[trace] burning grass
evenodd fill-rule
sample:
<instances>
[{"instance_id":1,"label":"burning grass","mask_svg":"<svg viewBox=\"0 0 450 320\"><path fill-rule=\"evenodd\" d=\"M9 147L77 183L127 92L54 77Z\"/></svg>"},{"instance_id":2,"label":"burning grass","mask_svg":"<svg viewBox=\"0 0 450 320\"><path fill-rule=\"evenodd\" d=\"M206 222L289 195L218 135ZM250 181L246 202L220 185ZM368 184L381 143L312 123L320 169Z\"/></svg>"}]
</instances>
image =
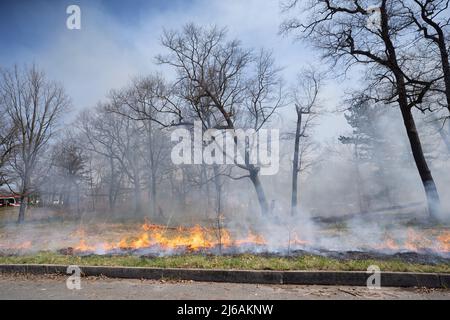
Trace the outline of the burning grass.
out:
<instances>
[{"instance_id":1,"label":"burning grass","mask_svg":"<svg viewBox=\"0 0 450 320\"><path fill-rule=\"evenodd\" d=\"M228 256L206 255L200 255L196 254L176 256L158 257L141 257L132 255L122 256L103 256L97 255L81 256L65 255L49 252L41 252L33 255L15 256L0 256L0 264L46 264L106 266L143 267L166 268L187 268L210 269L255 270L322 270L345 271L366 271L369 265L378 265L382 271L407 272L450 273L450 263L442 263L431 265L405 262L400 259L383 260L361 259L341 259L312 255L305 255L294 257L284 257L253 255L249 254Z\"/></svg>"},{"instance_id":2,"label":"burning grass","mask_svg":"<svg viewBox=\"0 0 450 320\"><path fill-rule=\"evenodd\" d=\"M269 229L259 228L255 225L247 224L254 228L223 227L220 232L213 226L180 224L170 225L160 225L147 221L143 224L136 221L124 223L94 221L84 222L57 221L53 222L37 221L23 225L5 225L0 231L0 263L64 264L171 268L281 270L356 270L365 271L369 265L378 265L384 271L443 272L450 273L450 229L446 226L408 226L390 223L388 226L368 227L362 231L359 227L364 225L358 224L358 228L338 228L332 224L317 226L299 224L290 226L269 223Z\"/></svg>"},{"instance_id":3,"label":"burning grass","mask_svg":"<svg viewBox=\"0 0 450 320\"><path fill-rule=\"evenodd\" d=\"M305 234L301 228L294 230L281 225L270 225L270 230L234 229L221 228L220 233L216 228L197 225L171 227L147 222L143 224L103 223L72 224L58 223L46 223L21 226L11 226L4 228L0 234L0 253L11 253L28 254L33 252L50 251L76 255L124 255L128 254L162 256L188 254L218 254L273 253L289 256L298 251L313 253L326 251L337 252L357 251L364 252L378 252L392 254L409 252L427 254L450 258L450 229L439 227L424 229L410 227L386 228L369 228L365 231L357 232L325 226Z\"/></svg>"}]
</instances>

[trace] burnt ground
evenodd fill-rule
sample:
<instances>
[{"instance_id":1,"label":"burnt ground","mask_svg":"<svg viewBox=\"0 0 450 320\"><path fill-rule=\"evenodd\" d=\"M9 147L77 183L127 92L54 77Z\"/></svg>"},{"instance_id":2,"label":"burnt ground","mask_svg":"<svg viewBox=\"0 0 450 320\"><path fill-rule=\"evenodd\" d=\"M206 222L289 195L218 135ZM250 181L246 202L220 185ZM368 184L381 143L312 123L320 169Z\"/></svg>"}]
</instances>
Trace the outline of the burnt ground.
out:
<instances>
[{"instance_id":1,"label":"burnt ground","mask_svg":"<svg viewBox=\"0 0 450 320\"><path fill-rule=\"evenodd\" d=\"M230 248L225 251L219 252L219 250L211 249L200 250L195 252L181 249L177 251L172 252L172 255L181 256L186 254L203 255L209 256L218 255L237 257L243 254L252 254L270 258L271 257L297 258L303 256L317 256L331 258L343 261L354 260L402 261L401 262L427 265L450 264L450 257L449 253L444 254L439 254L430 250L424 249L416 252L406 251L333 251L325 249L316 249L312 248L307 250L295 250L289 253L281 253L267 252L262 249L255 253L250 250L247 251L242 248L236 249ZM118 256L135 255L144 258L153 258L160 257L160 249L154 248L150 250L143 249L133 250L118 250L105 254L105 256ZM58 249L58 253L64 255L78 255L87 256L96 254L87 252L82 254L74 252L73 248ZM0 252L0 256L13 255L18 254L13 252Z\"/></svg>"},{"instance_id":2,"label":"burnt ground","mask_svg":"<svg viewBox=\"0 0 450 320\"><path fill-rule=\"evenodd\" d=\"M312 249L310 250L297 250L287 254L280 254L262 251L253 254L265 257L278 257L295 258L303 256L317 256L331 258L343 261L352 260L367 260L390 261L401 261L407 263L429 265L450 264L450 255L441 255L434 252L425 250L417 252L411 252L405 251L401 252L391 251L393 252L361 251L331 251L324 249ZM145 258L152 258L158 256L153 254L142 254L138 251L128 253L137 254ZM238 256L243 253L238 253L230 251L223 254L225 256ZM212 255L217 254L206 251L198 254ZM122 253L115 253L119 255Z\"/></svg>"},{"instance_id":3,"label":"burnt ground","mask_svg":"<svg viewBox=\"0 0 450 320\"><path fill-rule=\"evenodd\" d=\"M256 300L340 300L374 299L379 300L435 299L450 300L450 289L394 288L382 288L378 290L370 290L364 287L328 286L269 285L217 283L204 283L188 281L178 282L171 281L127 280L96 278L90 277L81 279L81 290L69 290L66 286L66 277L61 276L7 275L0 275L0 299L86 299L120 299L191 300L203 299L218 300L245 300L249 299Z\"/></svg>"},{"instance_id":4,"label":"burnt ground","mask_svg":"<svg viewBox=\"0 0 450 320\"><path fill-rule=\"evenodd\" d=\"M317 255L342 260L378 260L385 261L396 260L408 263L412 263L428 265L445 264L450 264L450 257L439 255L433 252L429 252L425 250L420 252L381 252L369 251L365 252L361 251L348 251L344 252L321 250L313 252ZM308 254L308 252L303 251L302 251L292 253L296 256Z\"/></svg>"}]
</instances>

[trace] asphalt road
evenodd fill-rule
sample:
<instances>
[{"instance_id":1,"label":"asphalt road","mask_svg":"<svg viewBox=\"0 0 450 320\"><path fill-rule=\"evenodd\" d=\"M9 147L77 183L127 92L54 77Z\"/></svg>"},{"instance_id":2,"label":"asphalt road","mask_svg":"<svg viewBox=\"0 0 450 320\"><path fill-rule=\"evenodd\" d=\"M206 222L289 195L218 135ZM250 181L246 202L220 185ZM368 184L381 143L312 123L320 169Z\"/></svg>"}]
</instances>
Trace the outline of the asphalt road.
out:
<instances>
[{"instance_id":1,"label":"asphalt road","mask_svg":"<svg viewBox=\"0 0 450 320\"><path fill-rule=\"evenodd\" d=\"M142 280L128 280L97 278L81 278L81 290L69 290L66 286L66 277L59 276L5 275L0 275L0 299L133 299L208 299L241 300L252 299L261 300L280 299L290 300L303 299L443 299L450 300L450 290L421 289L384 288L375 291L362 287L351 287L280 285L265 285L243 284L187 282L167 282Z\"/></svg>"}]
</instances>

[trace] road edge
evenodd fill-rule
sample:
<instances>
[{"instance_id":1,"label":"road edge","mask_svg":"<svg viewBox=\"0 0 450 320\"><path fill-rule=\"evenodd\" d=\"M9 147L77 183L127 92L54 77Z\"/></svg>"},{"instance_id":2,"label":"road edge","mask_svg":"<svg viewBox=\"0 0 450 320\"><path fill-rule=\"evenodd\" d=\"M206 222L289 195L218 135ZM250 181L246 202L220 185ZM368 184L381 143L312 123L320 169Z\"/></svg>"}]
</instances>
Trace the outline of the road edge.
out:
<instances>
[{"instance_id":1,"label":"road edge","mask_svg":"<svg viewBox=\"0 0 450 320\"><path fill-rule=\"evenodd\" d=\"M185 269L126 267L94 266L80 266L82 276L102 276L110 278L158 280L180 280L204 282L217 282L263 284L319 285L367 286L368 277L373 275L363 271L269 271L249 270ZM450 288L450 274L440 273L385 272L381 272L381 286L388 287L414 287L437 288ZM7 274L22 274L45 275L50 274L67 275L67 265L33 264L0 264L0 273Z\"/></svg>"}]
</instances>

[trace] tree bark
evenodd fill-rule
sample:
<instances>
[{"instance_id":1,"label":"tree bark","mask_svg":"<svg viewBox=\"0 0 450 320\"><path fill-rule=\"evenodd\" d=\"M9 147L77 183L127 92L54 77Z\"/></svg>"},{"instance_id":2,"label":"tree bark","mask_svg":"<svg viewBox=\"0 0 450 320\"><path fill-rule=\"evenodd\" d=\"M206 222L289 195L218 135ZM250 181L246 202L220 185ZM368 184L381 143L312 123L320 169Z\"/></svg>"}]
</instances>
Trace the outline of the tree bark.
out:
<instances>
[{"instance_id":1,"label":"tree bark","mask_svg":"<svg viewBox=\"0 0 450 320\"><path fill-rule=\"evenodd\" d=\"M152 216L155 217L158 215L158 209L156 194L157 196L156 183L156 167L155 163L154 144L152 128L152 121L148 121L147 129L148 149L150 177L151 181L150 182L150 200L152 204Z\"/></svg>"},{"instance_id":2,"label":"tree bark","mask_svg":"<svg viewBox=\"0 0 450 320\"><path fill-rule=\"evenodd\" d=\"M20 206L19 211L18 222L19 224L23 223L25 219L25 214L27 206L28 198L29 197L26 197L22 194L20 198Z\"/></svg>"},{"instance_id":3,"label":"tree bark","mask_svg":"<svg viewBox=\"0 0 450 320\"><path fill-rule=\"evenodd\" d=\"M444 40L440 43L439 47L441 54L442 65L444 77L445 88L447 104L447 108L450 114L450 69L449 56L445 44Z\"/></svg>"},{"instance_id":4,"label":"tree bark","mask_svg":"<svg viewBox=\"0 0 450 320\"><path fill-rule=\"evenodd\" d=\"M408 107L404 86L399 91L399 100L401 112L415 162L417 168L424 188L427 200L429 214L433 219L438 219L440 215L440 200L436 185L424 155L420 139L412 113L411 108ZM399 86L403 82L401 77L400 80Z\"/></svg>"},{"instance_id":5,"label":"tree bark","mask_svg":"<svg viewBox=\"0 0 450 320\"><path fill-rule=\"evenodd\" d=\"M135 209L135 214L138 214L142 212L141 193L140 179L137 177L135 177L134 182L134 191Z\"/></svg>"},{"instance_id":6,"label":"tree bark","mask_svg":"<svg viewBox=\"0 0 450 320\"><path fill-rule=\"evenodd\" d=\"M297 110L297 122L295 139L294 152L293 162L292 177L292 183L291 206L291 217L298 213L297 209L298 205L298 184L299 162L300 138L301 134L302 116L302 112L299 110Z\"/></svg>"},{"instance_id":7,"label":"tree bark","mask_svg":"<svg viewBox=\"0 0 450 320\"><path fill-rule=\"evenodd\" d=\"M250 174L250 179L252 182L256 191L261 211L262 215L265 216L269 213L269 209L266 196L260 180L259 173L258 175L259 171L260 170L252 168L249 170Z\"/></svg>"},{"instance_id":8,"label":"tree bark","mask_svg":"<svg viewBox=\"0 0 450 320\"><path fill-rule=\"evenodd\" d=\"M152 214L154 217L157 215L157 207L158 209L157 202L157 195L156 180L156 176L154 171L152 167L152 173L151 180L152 178L151 185L151 193L152 211L153 211Z\"/></svg>"},{"instance_id":9,"label":"tree bark","mask_svg":"<svg viewBox=\"0 0 450 320\"><path fill-rule=\"evenodd\" d=\"M218 166L215 164L213 165L214 177L214 184L216 192L216 213L218 217L220 215L222 211L221 196L222 191L220 178L220 174Z\"/></svg>"},{"instance_id":10,"label":"tree bark","mask_svg":"<svg viewBox=\"0 0 450 320\"><path fill-rule=\"evenodd\" d=\"M25 171L23 180L22 184L20 200L20 206L19 210L18 223L20 224L24 222L25 220L26 211L28 202L28 198L29 180L30 182L27 172L29 171Z\"/></svg>"},{"instance_id":11,"label":"tree bark","mask_svg":"<svg viewBox=\"0 0 450 320\"><path fill-rule=\"evenodd\" d=\"M365 204L364 198L363 183L360 170L358 146L359 146L357 140L354 145L354 165L356 180L356 185L358 201L360 213L367 212L368 208Z\"/></svg>"},{"instance_id":12,"label":"tree bark","mask_svg":"<svg viewBox=\"0 0 450 320\"><path fill-rule=\"evenodd\" d=\"M112 212L115 208L116 198L117 183L115 173L115 168L114 159L110 156L109 160L111 175L111 179L109 187L109 195L108 193L109 207Z\"/></svg>"}]
</instances>

